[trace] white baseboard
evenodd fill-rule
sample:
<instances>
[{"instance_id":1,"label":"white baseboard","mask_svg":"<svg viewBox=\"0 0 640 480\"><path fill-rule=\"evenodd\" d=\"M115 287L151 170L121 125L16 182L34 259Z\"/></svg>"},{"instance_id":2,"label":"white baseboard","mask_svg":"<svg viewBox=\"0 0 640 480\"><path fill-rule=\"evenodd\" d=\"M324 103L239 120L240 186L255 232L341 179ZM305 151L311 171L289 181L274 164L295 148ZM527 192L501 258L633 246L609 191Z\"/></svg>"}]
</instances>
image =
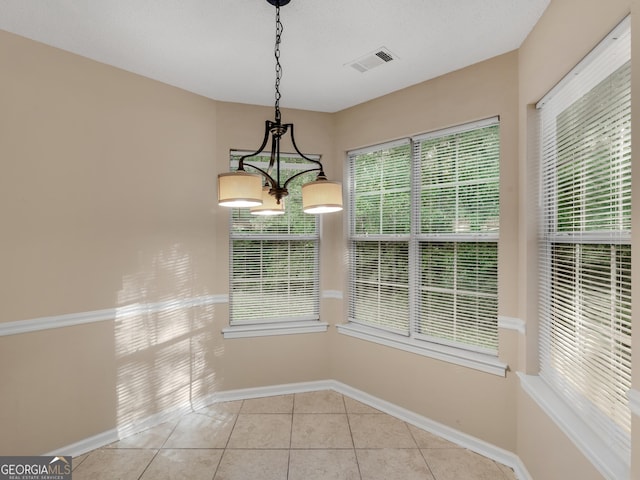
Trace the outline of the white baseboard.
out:
<instances>
[{"instance_id":1,"label":"white baseboard","mask_svg":"<svg viewBox=\"0 0 640 480\"><path fill-rule=\"evenodd\" d=\"M216 403L238 400L325 390L332 390L351 398L459 445L514 469L516 476L519 480L533 480L524 465L516 454L442 424L335 380L315 381L217 392L193 403L152 415L142 420L119 427L53 451L45 455L70 455L74 457L104 446L194 410Z\"/></svg>"},{"instance_id":2,"label":"white baseboard","mask_svg":"<svg viewBox=\"0 0 640 480\"><path fill-rule=\"evenodd\" d=\"M415 413L337 381L330 381L332 385L331 389L358 401L436 435L498 462L513 468L518 480L531 480L531 477L517 455L501 448Z\"/></svg>"},{"instance_id":3,"label":"white baseboard","mask_svg":"<svg viewBox=\"0 0 640 480\"><path fill-rule=\"evenodd\" d=\"M127 437L133 435L171 420L176 419L194 410L194 408L191 404L187 403L171 409L151 415L143 419L124 424L115 428L80 441L55 450L43 455L50 456L60 455L75 457L118 441Z\"/></svg>"},{"instance_id":4,"label":"white baseboard","mask_svg":"<svg viewBox=\"0 0 640 480\"><path fill-rule=\"evenodd\" d=\"M105 432L98 434L61 448L59 448L45 454L43 456L69 456L76 457L90 451L110 444L119 440L117 429L112 429Z\"/></svg>"},{"instance_id":5,"label":"white baseboard","mask_svg":"<svg viewBox=\"0 0 640 480\"><path fill-rule=\"evenodd\" d=\"M151 415L138 421L134 421L118 427L116 430L119 440L138 433L166 422L180 417L191 412L195 409L191 404L187 403L171 409Z\"/></svg>"},{"instance_id":6,"label":"white baseboard","mask_svg":"<svg viewBox=\"0 0 640 480\"><path fill-rule=\"evenodd\" d=\"M337 382L330 380L323 380L321 381L304 382L289 384L250 388L217 392L204 398L203 400L198 402L198 407L223 402L273 396L317 391L331 389L335 390L334 385Z\"/></svg>"}]
</instances>

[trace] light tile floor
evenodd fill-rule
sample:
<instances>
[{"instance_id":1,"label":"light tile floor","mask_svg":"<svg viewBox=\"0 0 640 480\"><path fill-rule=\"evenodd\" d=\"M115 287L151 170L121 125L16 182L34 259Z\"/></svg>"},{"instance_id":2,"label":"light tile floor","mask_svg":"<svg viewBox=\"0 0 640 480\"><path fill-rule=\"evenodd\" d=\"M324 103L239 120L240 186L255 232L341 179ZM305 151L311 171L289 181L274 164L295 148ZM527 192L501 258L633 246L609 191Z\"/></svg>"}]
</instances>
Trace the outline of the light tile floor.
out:
<instances>
[{"instance_id":1,"label":"light tile floor","mask_svg":"<svg viewBox=\"0 0 640 480\"><path fill-rule=\"evenodd\" d=\"M517 478L511 469L334 391L320 391L214 404L74 459L73 480L180 480L415 480L513 480Z\"/></svg>"}]
</instances>

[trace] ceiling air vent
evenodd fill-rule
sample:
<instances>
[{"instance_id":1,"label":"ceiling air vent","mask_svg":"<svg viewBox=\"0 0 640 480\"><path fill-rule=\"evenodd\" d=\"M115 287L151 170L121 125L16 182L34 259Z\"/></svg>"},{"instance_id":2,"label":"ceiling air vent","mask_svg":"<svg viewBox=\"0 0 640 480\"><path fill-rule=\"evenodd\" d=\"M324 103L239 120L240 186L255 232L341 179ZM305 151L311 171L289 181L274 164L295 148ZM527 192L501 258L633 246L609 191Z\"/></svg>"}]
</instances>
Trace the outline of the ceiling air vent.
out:
<instances>
[{"instance_id":1,"label":"ceiling air vent","mask_svg":"<svg viewBox=\"0 0 640 480\"><path fill-rule=\"evenodd\" d=\"M383 46L375 51L347 64L361 72L365 72L379 66L389 62L397 58L397 57Z\"/></svg>"}]
</instances>

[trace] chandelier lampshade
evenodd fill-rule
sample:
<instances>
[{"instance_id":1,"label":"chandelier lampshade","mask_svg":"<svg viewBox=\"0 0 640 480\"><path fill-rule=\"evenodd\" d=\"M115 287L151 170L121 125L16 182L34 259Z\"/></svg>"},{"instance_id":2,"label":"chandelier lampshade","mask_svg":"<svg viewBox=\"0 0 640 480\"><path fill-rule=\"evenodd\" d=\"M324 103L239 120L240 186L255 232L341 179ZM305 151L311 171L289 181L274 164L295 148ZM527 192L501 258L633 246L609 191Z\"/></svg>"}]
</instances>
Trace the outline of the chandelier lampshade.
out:
<instances>
[{"instance_id":1,"label":"chandelier lampshade","mask_svg":"<svg viewBox=\"0 0 640 480\"><path fill-rule=\"evenodd\" d=\"M302 192L303 210L305 213L316 214L336 212L342 210L342 185L338 182L329 181L324 177L320 177L314 181L307 183L302 186Z\"/></svg>"},{"instance_id":2,"label":"chandelier lampshade","mask_svg":"<svg viewBox=\"0 0 640 480\"><path fill-rule=\"evenodd\" d=\"M218 176L218 205L228 207L252 207L262 205L263 201L262 194L262 179L261 175L250 173L240 170L233 172L223 173Z\"/></svg>"}]
</instances>

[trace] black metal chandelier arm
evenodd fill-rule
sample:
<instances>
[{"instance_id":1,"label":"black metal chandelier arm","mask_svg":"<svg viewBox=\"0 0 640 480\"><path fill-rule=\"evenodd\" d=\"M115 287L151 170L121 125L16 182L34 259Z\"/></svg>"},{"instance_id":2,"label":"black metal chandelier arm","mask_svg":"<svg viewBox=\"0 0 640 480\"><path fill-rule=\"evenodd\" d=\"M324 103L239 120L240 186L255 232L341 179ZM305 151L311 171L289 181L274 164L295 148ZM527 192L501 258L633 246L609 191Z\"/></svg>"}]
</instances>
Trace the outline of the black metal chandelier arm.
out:
<instances>
[{"instance_id":1,"label":"black metal chandelier arm","mask_svg":"<svg viewBox=\"0 0 640 480\"><path fill-rule=\"evenodd\" d=\"M248 163L243 164L248 167L252 168L261 173L272 188L282 188L286 189L287 185L293 180L299 176L310 172L317 171L319 172L319 175L324 175L322 164L320 162L313 160L313 162L318 163L320 166L307 169L299 172L293 175L286 180L282 187L278 187L278 182L265 170L255 165Z\"/></svg>"},{"instance_id":2,"label":"black metal chandelier arm","mask_svg":"<svg viewBox=\"0 0 640 480\"><path fill-rule=\"evenodd\" d=\"M272 188L277 188L278 184L276 180L268 173L268 171L250 163L245 163L244 165L248 167L252 168L259 172L269 184Z\"/></svg>"},{"instance_id":3,"label":"black metal chandelier arm","mask_svg":"<svg viewBox=\"0 0 640 480\"><path fill-rule=\"evenodd\" d=\"M266 119L265 124L265 132L263 140L261 146L255 152L242 156L239 160L238 166L238 170L244 170L244 163L245 159L253 157L258 155L263 152L266 146L270 136L270 124L273 123ZM251 165L253 168L257 168Z\"/></svg>"},{"instance_id":4,"label":"black metal chandelier arm","mask_svg":"<svg viewBox=\"0 0 640 480\"><path fill-rule=\"evenodd\" d=\"M315 160L306 156L306 155L301 152L296 143L295 139L294 130L294 126L292 122L291 124L287 124L287 126L290 130L291 140L292 145L298 155L300 155L303 159L316 164L320 166L319 170L323 170L322 164L319 160ZM319 169L312 169L308 171L318 170Z\"/></svg>"},{"instance_id":5,"label":"black metal chandelier arm","mask_svg":"<svg viewBox=\"0 0 640 480\"><path fill-rule=\"evenodd\" d=\"M293 180L299 176L310 172L316 171L320 172L319 175L323 175L324 176L322 164L319 162L316 163L319 163L319 167L311 168L299 172L293 175L286 180L283 186L284 189L286 189L288 184ZM315 160L313 161L316 162Z\"/></svg>"}]
</instances>

